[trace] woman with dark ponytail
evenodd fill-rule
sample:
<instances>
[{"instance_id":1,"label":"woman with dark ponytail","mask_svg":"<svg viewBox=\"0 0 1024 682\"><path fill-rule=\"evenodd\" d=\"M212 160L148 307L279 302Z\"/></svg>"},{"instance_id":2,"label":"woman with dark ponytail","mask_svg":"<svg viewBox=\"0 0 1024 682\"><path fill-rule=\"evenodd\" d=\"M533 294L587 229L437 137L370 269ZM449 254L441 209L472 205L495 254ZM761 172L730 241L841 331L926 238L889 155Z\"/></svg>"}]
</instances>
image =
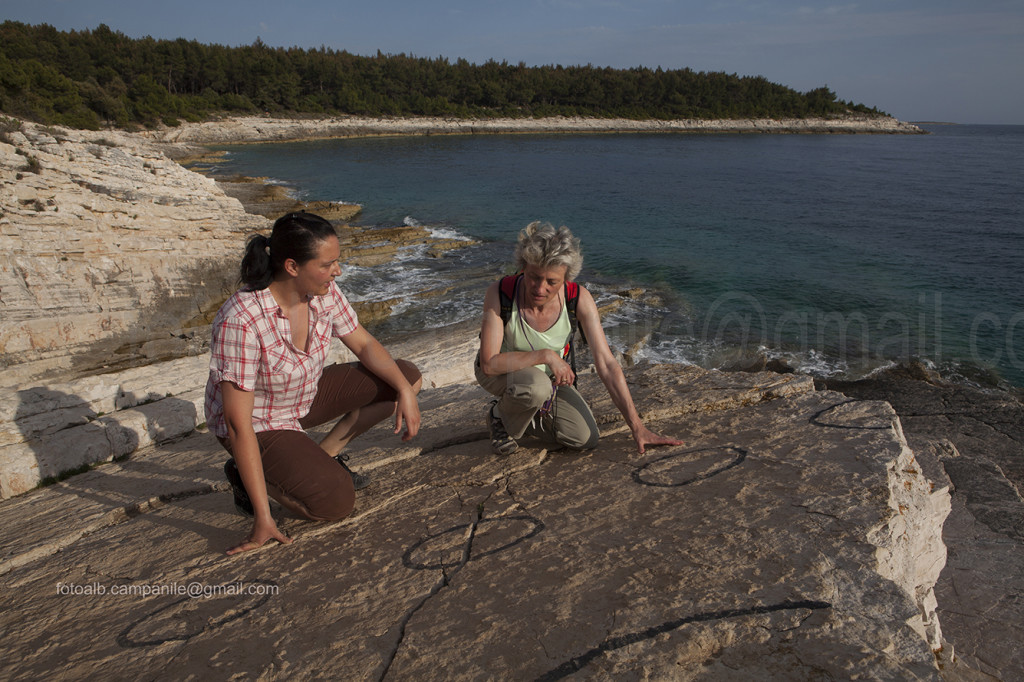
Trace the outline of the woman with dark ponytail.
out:
<instances>
[{"instance_id":1,"label":"woman with dark ponytail","mask_svg":"<svg viewBox=\"0 0 1024 682\"><path fill-rule=\"evenodd\" d=\"M205 406L207 425L231 455L225 466L237 509L255 518L253 527L246 540L227 551L231 554L258 548L270 539L291 543L277 527L269 508L269 497L299 516L313 520L338 520L348 515L354 507L355 490L367 481L347 468L342 450L354 438L389 416L395 415L395 429L406 441L418 433L420 416L417 398L422 376L413 364L392 358L380 343L359 324L356 313L338 287L340 245L333 227L327 220L309 213L291 213L277 220L269 238L259 234L249 239L240 268L241 288L221 307L213 323L210 370ZM338 337L360 362L324 366L332 337ZM310 439L304 429L339 420L319 444Z\"/></svg>"}]
</instances>

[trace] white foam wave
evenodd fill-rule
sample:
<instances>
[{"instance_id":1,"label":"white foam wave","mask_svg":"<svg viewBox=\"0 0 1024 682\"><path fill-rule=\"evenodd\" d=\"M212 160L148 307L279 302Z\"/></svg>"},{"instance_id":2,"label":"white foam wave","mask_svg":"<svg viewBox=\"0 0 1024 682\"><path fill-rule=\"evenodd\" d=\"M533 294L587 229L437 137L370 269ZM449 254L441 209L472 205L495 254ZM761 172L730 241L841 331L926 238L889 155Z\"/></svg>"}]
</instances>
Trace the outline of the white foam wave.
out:
<instances>
[{"instance_id":1,"label":"white foam wave","mask_svg":"<svg viewBox=\"0 0 1024 682\"><path fill-rule=\"evenodd\" d=\"M698 338L682 333L666 322L668 310L643 299L614 294L610 287L588 287L598 299L599 307L611 306L601 320L613 350L630 354L637 362L694 365L709 369L723 368L756 354L761 354L770 359L782 359L796 371L821 378L863 376L880 364L849 363L845 360L814 349L782 349L730 345L727 340ZM388 301L393 309L390 318L383 323L382 331L400 333L438 328L476 318L479 314L482 294L476 279L465 279L465 269L446 267L426 254L427 246L422 244L403 248L394 261L370 267L345 266L338 283L352 302ZM422 296L426 292L436 292L436 296Z\"/></svg>"},{"instance_id":2,"label":"white foam wave","mask_svg":"<svg viewBox=\"0 0 1024 682\"><path fill-rule=\"evenodd\" d=\"M788 362L797 372L817 377L826 378L848 375L850 368L848 363L841 359L829 356L812 348L804 353L788 355L783 353L771 354Z\"/></svg>"},{"instance_id":3,"label":"white foam wave","mask_svg":"<svg viewBox=\"0 0 1024 682\"><path fill-rule=\"evenodd\" d=\"M339 279L339 285L351 301L377 301L410 298L423 291L440 285L437 275L428 268L411 266L403 267L403 263L411 258L401 258L386 265L373 267L345 266Z\"/></svg>"},{"instance_id":4,"label":"white foam wave","mask_svg":"<svg viewBox=\"0 0 1024 682\"><path fill-rule=\"evenodd\" d=\"M425 227L433 238L440 239L466 241L473 241L473 239L463 234L451 227L447 227L436 225L424 225L422 222L411 216L406 216L403 220L403 225L410 227Z\"/></svg>"},{"instance_id":5,"label":"white foam wave","mask_svg":"<svg viewBox=\"0 0 1024 682\"><path fill-rule=\"evenodd\" d=\"M432 237L439 239L473 242L472 238L462 234L456 230L451 228L433 227L429 227L428 229Z\"/></svg>"}]
</instances>

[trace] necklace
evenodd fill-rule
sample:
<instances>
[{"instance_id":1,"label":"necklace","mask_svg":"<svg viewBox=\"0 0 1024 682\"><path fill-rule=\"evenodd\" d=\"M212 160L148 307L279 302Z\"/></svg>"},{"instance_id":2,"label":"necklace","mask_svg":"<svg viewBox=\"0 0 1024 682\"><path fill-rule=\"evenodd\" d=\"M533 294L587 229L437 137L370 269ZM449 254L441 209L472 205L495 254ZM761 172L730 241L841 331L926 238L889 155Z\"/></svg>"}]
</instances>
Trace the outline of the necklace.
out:
<instances>
[{"instance_id":1,"label":"necklace","mask_svg":"<svg viewBox=\"0 0 1024 682\"><path fill-rule=\"evenodd\" d=\"M526 325L524 319L523 309L519 297L519 282L517 282L514 294L519 311L518 320L521 332L531 349L531 351L537 351L532 343L526 330ZM552 392L550 396L538 411L537 416L542 417L551 414L554 404L558 386L552 381Z\"/></svg>"}]
</instances>

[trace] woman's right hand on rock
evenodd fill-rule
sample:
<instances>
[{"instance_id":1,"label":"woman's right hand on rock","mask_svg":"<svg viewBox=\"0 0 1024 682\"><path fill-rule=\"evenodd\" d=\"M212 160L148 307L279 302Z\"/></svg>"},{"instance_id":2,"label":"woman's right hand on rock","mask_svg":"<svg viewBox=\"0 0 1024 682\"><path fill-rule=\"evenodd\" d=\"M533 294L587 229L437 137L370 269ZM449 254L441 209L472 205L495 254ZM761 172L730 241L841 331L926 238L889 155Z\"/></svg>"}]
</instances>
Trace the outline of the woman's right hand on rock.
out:
<instances>
[{"instance_id":1,"label":"woman's right hand on rock","mask_svg":"<svg viewBox=\"0 0 1024 682\"><path fill-rule=\"evenodd\" d=\"M246 540L239 544L227 550L228 555L249 551L262 547L269 540L276 540L282 544L289 544L293 541L281 532L277 527L275 522L271 519L264 521L257 519L254 523L253 528Z\"/></svg>"}]
</instances>

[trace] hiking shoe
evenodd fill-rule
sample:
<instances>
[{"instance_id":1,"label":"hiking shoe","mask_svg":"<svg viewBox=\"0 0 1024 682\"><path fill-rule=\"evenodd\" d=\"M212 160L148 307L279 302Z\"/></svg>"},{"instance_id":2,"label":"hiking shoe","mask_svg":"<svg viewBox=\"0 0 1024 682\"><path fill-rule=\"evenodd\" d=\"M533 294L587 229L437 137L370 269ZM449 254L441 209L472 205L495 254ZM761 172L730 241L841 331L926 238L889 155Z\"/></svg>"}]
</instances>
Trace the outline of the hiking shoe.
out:
<instances>
[{"instance_id":1,"label":"hiking shoe","mask_svg":"<svg viewBox=\"0 0 1024 682\"><path fill-rule=\"evenodd\" d=\"M487 421L491 439L491 446L494 453L503 456L507 456L517 451L518 445L514 438L508 434L500 418L495 415L494 409L497 405L497 399L490 404Z\"/></svg>"},{"instance_id":2,"label":"hiking shoe","mask_svg":"<svg viewBox=\"0 0 1024 682\"><path fill-rule=\"evenodd\" d=\"M371 481L371 477L369 475L361 474L354 472L348 467L346 463L349 458L348 454L340 454L334 457L334 458L349 474L352 480L354 489L357 491L362 489L369 485Z\"/></svg>"},{"instance_id":3,"label":"hiking shoe","mask_svg":"<svg viewBox=\"0 0 1024 682\"><path fill-rule=\"evenodd\" d=\"M231 486L236 510L242 515L250 517L254 517L254 509L243 483L234 460L230 459L224 464L224 472L227 479Z\"/></svg>"}]
</instances>

